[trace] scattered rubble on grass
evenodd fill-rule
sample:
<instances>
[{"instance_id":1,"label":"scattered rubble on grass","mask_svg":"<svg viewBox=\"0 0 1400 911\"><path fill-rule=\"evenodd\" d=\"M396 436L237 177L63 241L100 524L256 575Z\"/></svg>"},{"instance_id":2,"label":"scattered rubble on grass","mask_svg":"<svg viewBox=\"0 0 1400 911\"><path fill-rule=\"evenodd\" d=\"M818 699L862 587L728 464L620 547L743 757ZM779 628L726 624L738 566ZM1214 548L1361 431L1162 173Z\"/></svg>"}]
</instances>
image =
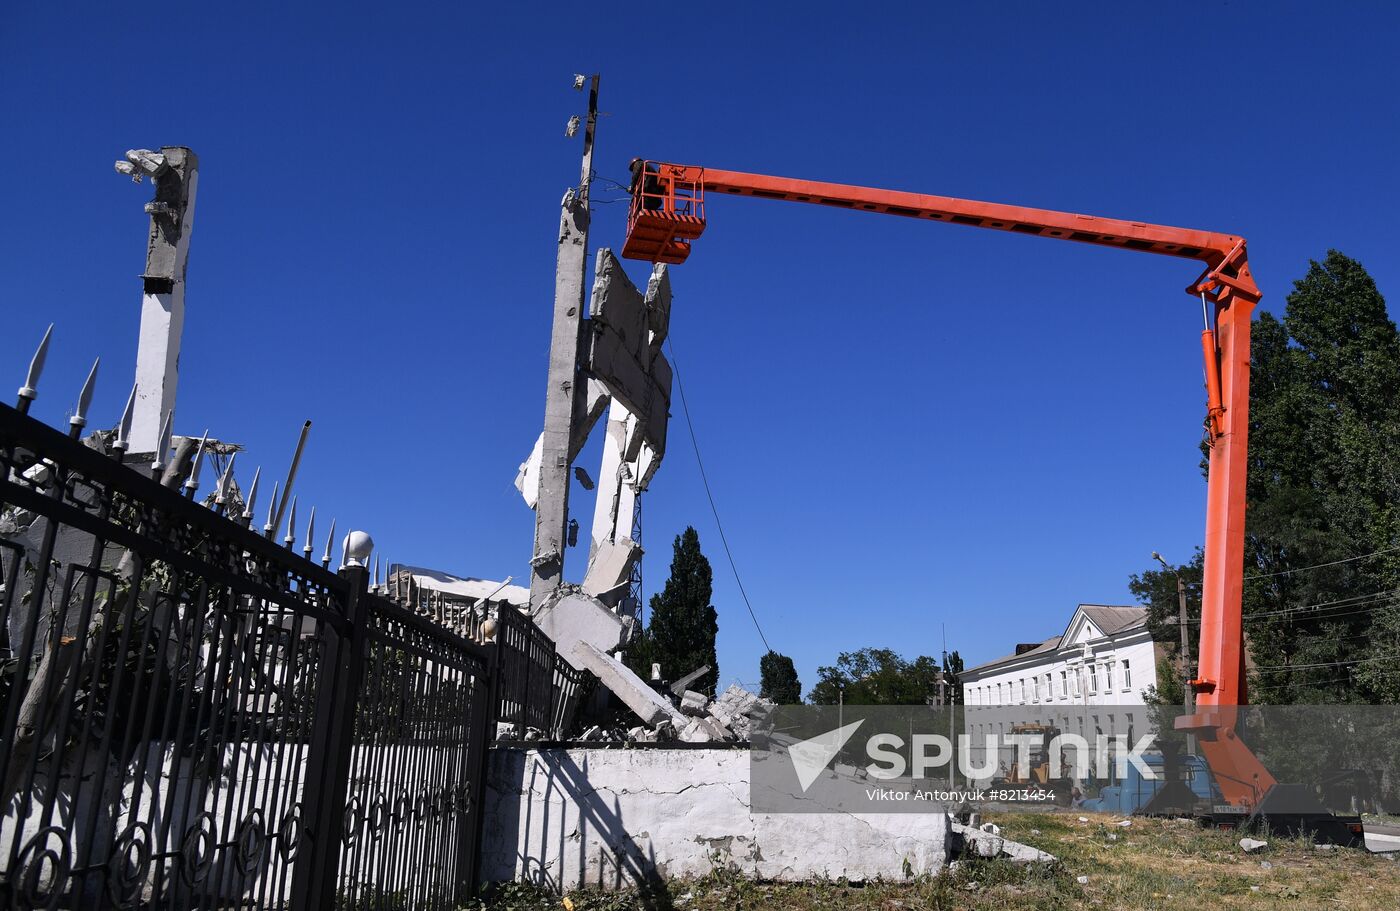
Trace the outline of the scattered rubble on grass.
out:
<instances>
[{"instance_id":1,"label":"scattered rubble on grass","mask_svg":"<svg viewBox=\"0 0 1400 911\"><path fill-rule=\"evenodd\" d=\"M1001 829L990 822L979 828L955 822L951 824L954 840L954 853L958 852L958 839L960 839L962 853L983 858L1004 858L1016 863L1054 863L1057 859L1054 855L999 835Z\"/></svg>"}]
</instances>

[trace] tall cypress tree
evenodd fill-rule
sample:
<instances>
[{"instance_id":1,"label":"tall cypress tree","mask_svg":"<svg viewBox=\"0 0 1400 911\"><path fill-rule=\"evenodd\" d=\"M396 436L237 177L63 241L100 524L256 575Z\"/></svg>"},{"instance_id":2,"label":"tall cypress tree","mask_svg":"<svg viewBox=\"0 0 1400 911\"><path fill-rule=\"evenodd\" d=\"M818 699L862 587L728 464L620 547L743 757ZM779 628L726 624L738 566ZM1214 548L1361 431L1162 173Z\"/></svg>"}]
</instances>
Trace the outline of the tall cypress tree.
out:
<instances>
[{"instance_id":1,"label":"tall cypress tree","mask_svg":"<svg viewBox=\"0 0 1400 911\"><path fill-rule=\"evenodd\" d=\"M651 615L647 628L627 653L629 666L644 677L649 675L651 662L659 663L665 679L674 680L707 664L712 670L690 685L693 690L713 694L719 675L716 651L717 613L712 604L712 570L708 560L701 551L698 535L693 527L688 527L674 541L670 576L661 592L653 596L650 603Z\"/></svg>"},{"instance_id":2,"label":"tall cypress tree","mask_svg":"<svg viewBox=\"0 0 1400 911\"><path fill-rule=\"evenodd\" d=\"M802 703L800 681L792 658L770 650L760 659L761 696L780 705L793 705Z\"/></svg>"}]
</instances>

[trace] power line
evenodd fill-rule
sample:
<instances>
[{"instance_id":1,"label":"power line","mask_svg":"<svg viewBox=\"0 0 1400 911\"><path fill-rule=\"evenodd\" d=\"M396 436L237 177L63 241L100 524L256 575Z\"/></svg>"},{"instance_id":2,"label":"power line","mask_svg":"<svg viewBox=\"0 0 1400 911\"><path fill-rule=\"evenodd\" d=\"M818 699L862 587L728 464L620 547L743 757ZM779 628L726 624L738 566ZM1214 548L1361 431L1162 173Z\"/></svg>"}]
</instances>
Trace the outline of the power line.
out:
<instances>
[{"instance_id":1,"label":"power line","mask_svg":"<svg viewBox=\"0 0 1400 911\"><path fill-rule=\"evenodd\" d=\"M1394 552L1400 551L1400 546L1395 546L1360 555L1333 561L1289 569L1270 573L1247 575L1243 577L1245 581L1268 578L1316 569L1340 565Z\"/></svg>"},{"instance_id":2,"label":"power line","mask_svg":"<svg viewBox=\"0 0 1400 911\"><path fill-rule=\"evenodd\" d=\"M725 553L738 588L756 629L767 651L773 651L766 638L742 583L724 531L713 495L707 478L684 391L673 343L668 336L667 345L670 355L672 372L681 401L683 411L702 481Z\"/></svg>"},{"instance_id":3,"label":"power line","mask_svg":"<svg viewBox=\"0 0 1400 911\"><path fill-rule=\"evenodd\" d=\"M1378 557L1384 554L1392 554L1400 550L1400 543L1395 547L1387 547L1381 550L1373 550L1368 554L1360 554L1354 557L1344 557L1339 560L1332 560L1327 563L1317 563L1303 567L1295 567L1290 570L1281 570L1277 572L1255 572L1251 575L1246 575L1245 582L1251 582L1255 579L1270 579L1282 575L1291 575L1295 572L1307 572L1311 570L1323 570L1328 567L1338 567L1345 563L1355 563L1359 560L1368 560L1372 557ZM1192 579L1188 581L1183 580L1184 584L1192 586L1200 586L1200 579Z\"/></svg>"},{"instance_id":4,"label":"power line","mask_svg":"<svg viewBox=\"0 0 1400 911\"><path fill-rule=\"evenodd\" d=\"M1353 659L1341 661L1303 664L1263 666L1255 666L1254 670L1297 670L1318 668L1348 666L1400 659L1400 652L1388 655L1359 659Z\"/></svg>"},{"instance_id":5,"label":"power line","mask_svg":"<svg viewBox=\"0 0 1400 911\"><path fill-rule=\"evenodd\" d=\"M1330 601L1292 607L1271 611L1256 611L1242 614L1245 619L1258 617L1279 616L1330 607L1360 607L1360 609L1328 614L1318 619L1329 619L1374 611L1396 602L1398 593L1393 590L1388 589L1375 592ZM1200 619L1187 620L1187 625L1200 626ZM1369 607L1358 606L1370 603Z\"/></svg>"}]
</instances>

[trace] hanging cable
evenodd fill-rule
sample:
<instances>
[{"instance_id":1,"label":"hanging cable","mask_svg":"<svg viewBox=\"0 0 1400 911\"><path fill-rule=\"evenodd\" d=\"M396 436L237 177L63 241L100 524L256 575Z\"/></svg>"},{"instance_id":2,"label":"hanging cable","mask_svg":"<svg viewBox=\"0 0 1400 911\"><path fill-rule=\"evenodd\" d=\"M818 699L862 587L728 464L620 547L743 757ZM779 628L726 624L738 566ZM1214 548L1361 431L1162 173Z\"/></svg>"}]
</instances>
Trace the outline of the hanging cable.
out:
<instances>
[{"instance_id":1,"label":"hanging cable","mask_svg":"<svg viewBox=\"0 0 1400 911\"><path fill-rule=\"evenodd\" d=\"M666 342L670 355L670 362L674 379L681 401L683 411L702 481L723 547L737 586L755 627L767 651L773 651L766 638L742 583L724 531L713 495L707 478L685 395L673 343L669 337Z\"/></svg>"}]
</instances>

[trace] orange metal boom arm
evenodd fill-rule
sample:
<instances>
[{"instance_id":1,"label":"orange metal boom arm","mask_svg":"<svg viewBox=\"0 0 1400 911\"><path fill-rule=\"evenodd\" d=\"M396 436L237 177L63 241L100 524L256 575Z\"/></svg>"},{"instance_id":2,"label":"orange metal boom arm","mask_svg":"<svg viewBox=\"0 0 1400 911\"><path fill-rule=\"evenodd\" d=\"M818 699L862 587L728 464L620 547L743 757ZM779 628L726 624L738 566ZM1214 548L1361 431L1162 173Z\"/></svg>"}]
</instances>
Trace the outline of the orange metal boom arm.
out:
<instances>
[{"instance_id":1,"label":"orange metal boom arm","mask_svg":"<svg viewBox=\"0 0 1400 911\"><path fill-rule=\"evenodd\" d=\"M953 223L1080 242L1122 247L1141 251L1201 260L1212 266L1220 264L1243 239L1232 235L1034 208L924 194L710 169L703 169L703 181L706 192L777 199ZM697 172L701 169L684 166L669 166Z\"/></svg>"},{"instance_id":2,"label":"orange metal boom arm","mask_svg":"<svg viewBox=\"0 0 1400 911\"><path fill-rule=\"evenodd\" d=\"M1208 395L1207 429L1210 441L1202 610L1198 674L1191 682L1200 710L1195 717L1179 719L1178 727L1202 731L1201 744L1226 801L1252 806L1275 780L1235 735L1233 707L1246 703L1241 602L1244 558L1251 316L1261 295L1248 269L1245 239L1235 235L981 201L647 161L638 175L623 256L657 262L683 262L705 227L704 199L707 192L800 202L932 220L1198 260L1206 267L1185 291L1213 304L1215 328L1206 330L1203 339Z\"/></svg>"}]
</instances>

